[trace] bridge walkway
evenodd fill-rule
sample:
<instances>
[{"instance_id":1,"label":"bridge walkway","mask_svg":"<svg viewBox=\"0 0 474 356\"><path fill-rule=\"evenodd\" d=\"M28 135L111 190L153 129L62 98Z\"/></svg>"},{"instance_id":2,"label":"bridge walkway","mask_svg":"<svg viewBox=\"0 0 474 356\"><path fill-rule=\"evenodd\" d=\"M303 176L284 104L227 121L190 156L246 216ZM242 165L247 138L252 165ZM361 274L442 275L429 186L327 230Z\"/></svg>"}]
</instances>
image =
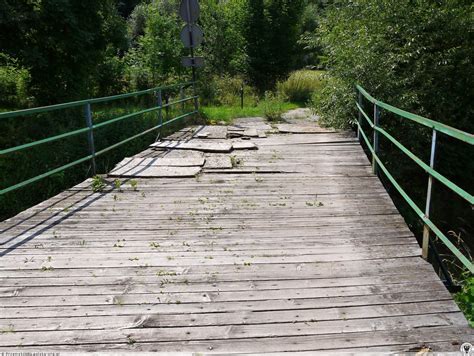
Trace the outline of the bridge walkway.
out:
<instances>
[{"instance_id":1,"label":"bridge walkway","mask_svg":"<svg viewBox=\"0 0 474 356\"><path fill-rule=\"evenodd\" d=\"M178 175L173 178L121 178L120 186L107 177L103 192L93 192L90 179L2 223L0 238L0 350L45 351L155 351L259 353L329 351L412 351L429 348L435 351L458 351L461 343L474 340L473 331L430 265L420 257L420 247L380 182L371 172L371 165L353 134L323 130L313 123L282 125L279 132L260 120L242 120L234 130L257 129L258 135L250 140L258 149L202 154L206 162L195 177L170 169L157 175ZM150 149L134 158L162 158L173 151ZM199 156L195 151L180 151L171 158ZM194 131L178 132L182 139Z\"/></svg>"}]
</instances>

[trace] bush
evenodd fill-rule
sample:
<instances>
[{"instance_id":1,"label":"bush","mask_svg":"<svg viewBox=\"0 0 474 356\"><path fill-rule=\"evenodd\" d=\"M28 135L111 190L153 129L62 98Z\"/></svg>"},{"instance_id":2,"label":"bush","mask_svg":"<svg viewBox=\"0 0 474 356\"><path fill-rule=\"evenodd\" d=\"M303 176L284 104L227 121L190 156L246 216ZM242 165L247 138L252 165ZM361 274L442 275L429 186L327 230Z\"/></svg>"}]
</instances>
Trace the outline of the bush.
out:
<instances>
[{"instance_id":1,"label":"bush","mask_svg":"<svg viewBox=\"0 0 474 356\"><path fill-rule=\"evenodd\" d=\"M280 97L270 92L266 92L264 99L261 103L263 109L264 117L271 121L276 121L281 120L282 115L284 112L284 100Z\"/></svg>"},{"instance_id":2,"label":"bush","mask_svg":"<svg viewBox=\"0 0 474 356\"><path fill-rule=\"evenodd\" d=\"M18 66L17 63L5 55L0 53L0 107L13 110L14 109L22 108L27 105L27 87L30 77L29 72L25 69Z\"/></svg>"},{"instance_id":3,"label":"bush","mask_svg":"<svg viewBox=\"0 0 474 356\"><path fill-rule=\"evenodd\" d=\"M209 78L201 80L199 84L200 85L199 92L201 96L201 102L205 105L240 106L241 96L241 88L244 87L244 106L256 106L258 103L258 97L256 94L255 89L245 83L243 78L236 76L235 77L225 75L223 76L210 76Z\"/></svg>"},{"instance_id":4,"label":"bush","mask_svg":"<svg viewBox=\"0 0 474 356\"><path fill-rule=\"evenodd\" d=\"M474 327L474 277L467 277L464 282L462 290L455 295L455 299L458 304L468 320L471 326Z\"/></svg>"},{"instance_id":5,"label":"bush","mask_svg":"<svg viewBox=\"0 0 474 356\"><path fill-rule=\"evenodd\" d=\"M313 113L320 116L320 124L334 128L345 129L356 123L357 117L354 102L354 90L351 86L335 77L326 77L321 82L321 90L314 92L311 97L308 103Z\"/></svg>"},{"instance_id":6,"label":"bush","mask_svg":"<svg viewBox=\"0 0 474 356\"><path fill-rule=\"evenodd\" d=\"M309 101L313 94L321 88L322 84L321 82L323 71L301 70L292 73L286 81L277 83L278 92L285 96L289 101L300 103L305 103Z\"/></svg>"}]
</instances>

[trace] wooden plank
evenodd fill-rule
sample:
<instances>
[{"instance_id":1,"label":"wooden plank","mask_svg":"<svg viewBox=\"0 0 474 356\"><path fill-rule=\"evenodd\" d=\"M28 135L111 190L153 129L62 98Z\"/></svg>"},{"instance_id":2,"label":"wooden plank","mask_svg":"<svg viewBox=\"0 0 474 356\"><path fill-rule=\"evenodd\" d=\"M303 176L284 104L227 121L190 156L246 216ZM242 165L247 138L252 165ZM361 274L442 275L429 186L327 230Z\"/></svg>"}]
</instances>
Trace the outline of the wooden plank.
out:
<instances>
[{"instance_id":1,"label":"wooden plank","mask_svg":"<svg viewBox=\"0 0 474 356\"><path fill-rule=\"evenodd\" d=\"M272 300L242 301L221 301L194 303L178 303L167 299L162 302L156 297L155 303L146 305L132 304L121 304L119 299L111 299L111 302L100 305L88 305L75 307L58 305L54 306L12 307L2 309L1 317L5 319L28 318L34 315L44 317L61 317L122 315L163 314L217 313L274 311L279 310L291 310L324 309L354 306L363 306L386 305L410 303L418 303L432 301L453 300L447 291L428 291L430 292L377 294L358 296L342 296L326 298L314 298L293 300L288 298ZM342 315L340 319L345 319Z\"/></svg>"},{"instance_id":2,"label":"wooden plank","mask_svg":"<svg viewBox=\"0 0 474 356\"><path fill-rule=\"evenodd\" d=\"M222 326L180 327L166 328L142 328L106 330L84 330L79 333L75 331L50 331L44 332L40 331L24 333L23 332L7 333L0 340L0 346L14 346L20 344L24 346L33 346L37 344L46 345L55 345L58 341L62 344L78 345L89 342L91 338L95 337L102 343L122 343L131 338L137 343L161 342L199 340L207 339L214 340L230 340L234 339L290 336L339 334L343 329L345 334L390 330L396 331L435 327L462 326L465 321L461 313L439 315L425 315L394 317L386 317L382 319L372 319L321 321L278 323L270 325L234 325L230 327Z\"/></svg>"},{"instance_id":3,"label":"wooden plank","mask_svg":"<svg viewBox=\"0 0 474 356\"><path fill-rule=\"evenodd\" d=\"M304 123L300 123L298 124L277 124L276 126L280 133L304 134L312 134L327 133L332 131L319 126L315 124Z\"/></svg>"},{"instance_id":4,"label":"wooden plank","mask_svg":"<svg viewBox=\"0 0 474 356\"><path fill-rule=\"evenodd\" d=\"M151 328L164 327L207 326L216 325L253 325L283 322L306 322L311 323L325 321L340 320L342 314L345 320L353 320L412 315L444 315L448 313L460 313L454 304L449 301L439 301L433 302L427 301L422 303L411 303L368 306L358 306L322 309L283 310L252 312L207 313L191 314L150 314L139 317L132 315L111 315L106 318L102 316L77 316L73 318L62 318L40 317L26 319L0 319L0 330L7 330L11 325L16 332L22 331L55 330L92 330L113 328L126 329L132 329L139 326Z\"/></svg>"}]
</instances>

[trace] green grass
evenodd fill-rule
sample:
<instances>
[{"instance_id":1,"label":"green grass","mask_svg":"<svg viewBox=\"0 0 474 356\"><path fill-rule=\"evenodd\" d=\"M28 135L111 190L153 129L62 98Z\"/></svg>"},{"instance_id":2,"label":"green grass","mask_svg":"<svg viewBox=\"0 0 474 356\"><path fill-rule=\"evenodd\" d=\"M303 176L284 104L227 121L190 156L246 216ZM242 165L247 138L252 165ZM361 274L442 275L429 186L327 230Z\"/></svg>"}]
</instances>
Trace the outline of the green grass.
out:
<instances>
[{"instance_id":1,"label":"green grass","mask_svg":"<svg viewBox=\"0 0 474 356\"><path fill-rule=\"evenodd\" d=\"M244 108L232 106L204 106L200 108L201 112L208 122L212 123L216 123L220 121L223 121L229 124L233 119L241 117L263 117L265 112L264 106L261 102L258 106L244 106ZM284 102L282 105L284 111L295 109L299 107L297 104Z\"/></svg>"}]
</instances>

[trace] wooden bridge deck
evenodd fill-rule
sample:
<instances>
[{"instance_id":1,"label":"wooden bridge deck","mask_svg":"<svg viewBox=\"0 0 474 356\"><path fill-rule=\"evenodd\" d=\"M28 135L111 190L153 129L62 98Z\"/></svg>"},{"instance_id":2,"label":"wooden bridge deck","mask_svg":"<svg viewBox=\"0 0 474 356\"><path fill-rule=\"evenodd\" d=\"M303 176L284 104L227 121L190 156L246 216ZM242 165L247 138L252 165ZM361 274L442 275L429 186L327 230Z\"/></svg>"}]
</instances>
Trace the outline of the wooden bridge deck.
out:
<instances>
[{"instance_id":1,"label":"wooden bridge deck","mask_svg":"<svg viewBox=\"0 0 474 356\"><path fill-rule=\"evenodd\" d=\"M138 179L137 191L124 181L121 192L109 186L103 193L93 193L89 180L1 224L0 291L0 350L59 351L157 351L259 353L290 351L407 351L427 347L437 351L458 351L460 343L474 340L473 331L432 269L420 256L420 248L377 178L372 175L368 161L356 139L343 133L277 134L251 140L260 148L256 151L233 151L234 169L206 169L196 178L164 178ZM141 156L153 156L161 153L149 150Z\"/></svg>"}]
</instances>

